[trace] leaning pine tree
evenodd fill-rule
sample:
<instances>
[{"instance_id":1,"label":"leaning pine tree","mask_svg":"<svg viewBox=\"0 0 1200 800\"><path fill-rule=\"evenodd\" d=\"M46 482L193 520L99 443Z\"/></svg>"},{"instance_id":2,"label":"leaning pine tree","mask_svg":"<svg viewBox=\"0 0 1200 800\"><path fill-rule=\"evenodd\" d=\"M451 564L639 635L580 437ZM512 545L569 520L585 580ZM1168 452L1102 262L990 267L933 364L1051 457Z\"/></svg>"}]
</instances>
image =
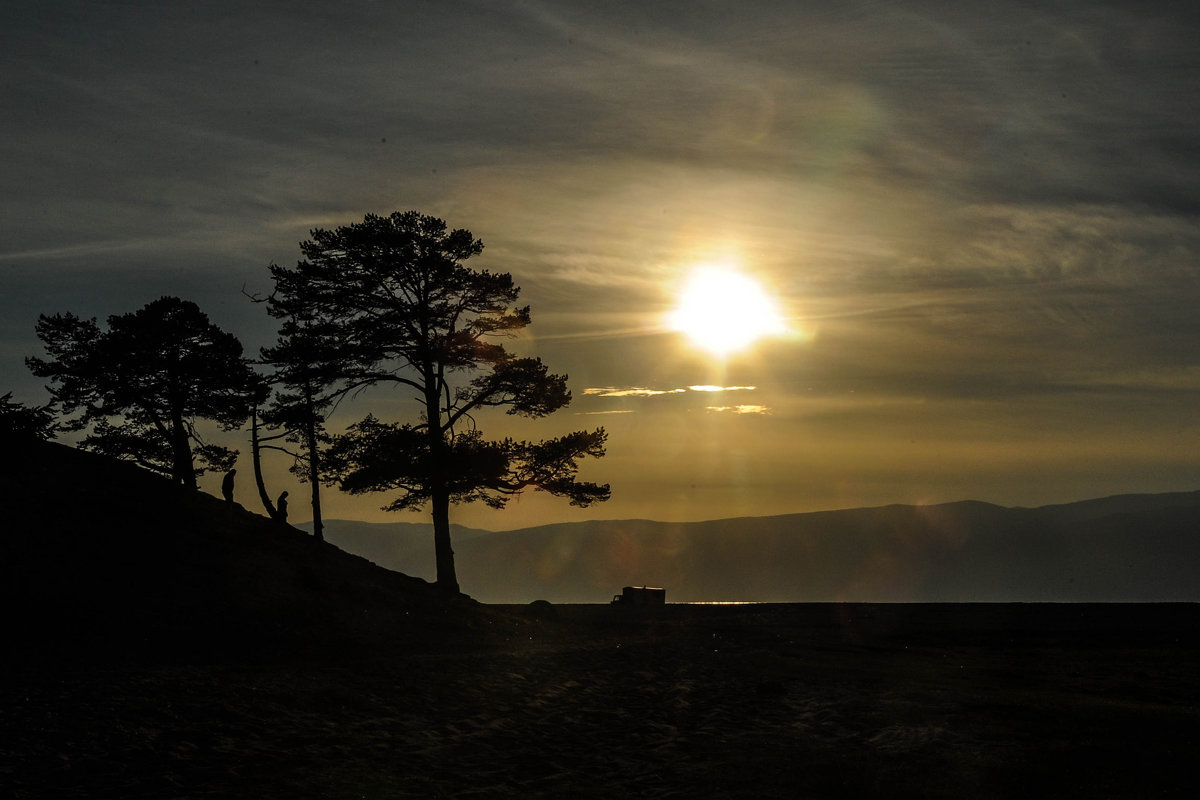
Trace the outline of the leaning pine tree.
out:
<instances>
[{"instance_id":1,"label":"leaning pine tree","mask_svg":"<svg viewBox=\"0 0 1200 800\"><path fill-rule=\"evenodd\" d=\"M309 484L314 536L323 541L323 525L320 490L322 448L330 441L325 431L325 416L338 394L339 375L353 374L355 361L344 356L336 328L326 323L324 328L301 303L292 308L281 296L274 295L267 299L269 313L283 320L276 346L261 349L261 362L272 370L270 381L276 389L262 416L267 425L285 432L260 438L255 430L254 448L281 450L293 457L292 473L300 480ZM260 487L264 504L274 518L279 514ZM261 442L283 438L296 449ZM256 477L261 475L256 452Z\"/></svg>"},{"instance_id":2,"label":"leaning pine tree","mask_svg":"<svg viewBox=\"0 0 1200 800\"><path fill-rule=\"evenodd\" d=\"M393 424L368 416L335 440L325 457L323 473L349 492L398 491L386 510L430 507L434 529L437 584L447 592L459 592L449 530L449 504L480 501L499 509L514 495L531 488L568 498L572 505L583 506L609 499L609 486L576 480L579 458L603 456L606 436L602 428L538 442L484 439L474 416L484 408L503 408L510 414L541 418L570 403L565 376L550 373L540 359L513 357L500 341L530 323L529 307L515 307L519 292L510 275L470 269L463 263L482 252L482 243L465 230L448 230L443 220L408 211L384 217L369 214L362 222L331 230L316 229L301 247L303 257L293 269L271 266L276 288L269 302L307 320L339 353L337 382L341 393L386 383L413 392L419 408L419 421Z\"/></svg>"}]
</instances>

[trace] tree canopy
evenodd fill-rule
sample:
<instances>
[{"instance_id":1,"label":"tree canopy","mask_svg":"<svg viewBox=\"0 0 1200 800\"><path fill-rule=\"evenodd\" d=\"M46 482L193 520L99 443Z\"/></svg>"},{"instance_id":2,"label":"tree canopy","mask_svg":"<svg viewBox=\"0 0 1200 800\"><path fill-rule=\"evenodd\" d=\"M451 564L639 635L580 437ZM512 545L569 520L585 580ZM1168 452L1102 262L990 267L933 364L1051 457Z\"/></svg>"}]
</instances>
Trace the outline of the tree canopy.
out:
<instances>
[{"instance_id":1,"label":"tree canopy","mask_svg":"<svg viewBox=\"0 0 1200 800\"><path fill-rule=\"evenodd\" d=\"M237 452L205 441L196 426L197 419L209 420L229 431L245 422L257 378L242 354L242 345L235 337L219 329L193 302L163 296L135 312L109 317L106 331L94 319L84 320L70 313L40 316L36 328L49 358L28 357L27 364L34 374L51 380L48 390L64 414L79 414L62 425L65 430L91 429L82 446L132 461L193 488L206 469L229 469Z\"/></svg>"},{"instance_id":2,"label":"tree canopy","mask_svg":"<svg viewBox=\"0 0 1200 800\"><path fill-rule=\"evenodd\" d=\"M382 383L413 392L419 419L411 423L384 423L370 416L350 428L328 453L325 474L350 492L398 491L387 509L414 508L429 503L434 524L437 582L448 591L458 591L449 532L449 504L479 500L501 508L512 495L527 489L546 491L582 506L608 499L609 486L576 480L579 458L604 455L605 430L577 432L545 442L487 441L477 426L476 414L486 408L503 408L510 414L541 418L567 405L571 398L564 375L552 374L539 358L518 358L507 352L502 340L530 323L529 308L515 306L520 291L509 274L470 269L464 262L482 252L484 245L467 230L448 230L445 221L412 211L385 216L367 215L362 222L330 230L316 229L301 247L303 257L294 268L270 267L276 287L267 304L275 316L307 321L308 331L325 343L317 352L338 354L334 373L318 371L341 394Z\"/></svg>"},{"instance_id":3,"label":"tree canopy","mask_svg":"<svg viewBox=\"0 0 1200 800\"><path fill-rule=\"evenodd\" d=\"M52 406L27 406L12 399L12 392L0 396L0 436L25 437L39 439L49 439L54 437L57 426Z\"/></svg>"}]
</instances>

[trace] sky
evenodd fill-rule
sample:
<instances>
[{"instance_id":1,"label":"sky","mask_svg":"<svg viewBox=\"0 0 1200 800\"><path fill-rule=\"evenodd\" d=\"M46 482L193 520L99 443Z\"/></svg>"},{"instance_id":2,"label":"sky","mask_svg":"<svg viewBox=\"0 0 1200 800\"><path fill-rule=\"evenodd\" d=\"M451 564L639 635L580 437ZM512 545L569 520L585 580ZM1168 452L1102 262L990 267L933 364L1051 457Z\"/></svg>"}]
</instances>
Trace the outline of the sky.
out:
<instances>
[{"instance_id":1,"label":"sky","mask_svg":"<svg viewBox=\"0 0 1200 800\"><path fill-rule=\"evenodd\" d=\"M253 353L274 340L275 323L244 295L270 293L269 263L294 264L310 231L412 208L474 232L487 248L472 265L513 274L534 321L511 346L569 376L572 406L536 423L484 416L484 433L540 438L603 425L609 433L608 457L584 463L580 478L611 483L612 500L585 510L529 493L501 512L467 505L452 510L452 522L496 530L582 519L694 520L965 498L1026 507L1129 492L1200 490L1200 13L1180 3L722 2L286 2L6 2L0 9L0 389L29 404L47 399L22 359L42 352L33 330L39 313L70 312L103 320L170 294L192 300ZM779 310L783 327L741 351L716 358L669 324L691 273L708 264L755 280ZM340 409L334 428L369 412L397 420L412 413L404 395L380 389ZM326 516L382 521L385 496L351 497L327 491ZM304 516L303 492L279 458L267 464L272 492L291 490L293 518Z\"/></svg>"}]
</instances>

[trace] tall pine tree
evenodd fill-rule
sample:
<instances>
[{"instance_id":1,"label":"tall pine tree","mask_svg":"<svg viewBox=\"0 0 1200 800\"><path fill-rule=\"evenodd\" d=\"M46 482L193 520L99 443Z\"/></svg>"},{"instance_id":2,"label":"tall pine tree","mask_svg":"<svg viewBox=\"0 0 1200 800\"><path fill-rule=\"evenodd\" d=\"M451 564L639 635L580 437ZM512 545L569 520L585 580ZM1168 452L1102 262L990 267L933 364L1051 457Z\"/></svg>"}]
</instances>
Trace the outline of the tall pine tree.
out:
<instances>
[{"instance_id":1,"label":"tall pine tree","mask_svg":"<svg viewBox=\"0 0 1200 800\"><path fill-rule=\"evenodd\" d=\"M510 275L471 269L463 262L482 253L482 243L465 230L448 230L444 221L412 211L388 216L367 215L362 222L330 230L316 229L301 247L303 257L294 268L271 267L276 289L268 302L277 316L297 320L295 331L315 337L317 386L335 385L341 394L364 386L389 385L413 393L419 409L417 422L383 423L369 415L337 440L327 455L325 472L350 492L397 491L389 509L429 506L433 522L438 585L448 592L459 592L449 528L450 503L480 500L496 508L525 489L543 490L581 506L608 499L609 486L576 480L579 459L604 455L605 430L579 431L545 442L485 441L473 415L486 408L503 408L510 414L541 418L569 404L566 376L551 374L539 358L514 358L502 341L530 323L529 308L515 306L520 292Z\"/></svg>"}]
</instances>

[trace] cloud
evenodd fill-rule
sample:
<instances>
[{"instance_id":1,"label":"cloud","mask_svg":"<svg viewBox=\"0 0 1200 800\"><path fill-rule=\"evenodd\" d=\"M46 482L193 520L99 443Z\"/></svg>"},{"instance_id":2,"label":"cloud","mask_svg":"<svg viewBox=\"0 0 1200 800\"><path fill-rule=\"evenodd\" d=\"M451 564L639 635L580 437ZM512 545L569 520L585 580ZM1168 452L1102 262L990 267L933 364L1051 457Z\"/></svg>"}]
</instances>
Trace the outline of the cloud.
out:
<instances>
[{"instance_id":1,"label":"cloud","mask_svg":"<svg viewBox=\"0 0 1200 800\"><path fill-rule=\"evenodd\" d=\"M767 406L755 404L742 404L744 405L726 406L707 406L706 410L714 412L726 412L741 415L747 414L770 415L771 409Z\"/></svg>"},{"instance_id":2,"label":"cloud","mask_svg":"<svg viewBox=\"0 0 1200 800\"><path fill-rule=\"evenodd\" d=\"M629 397L634 396L645 397L669 394L684 393L685 389L673 389L661 390L637 387L625 388L618 388L608 387L606 388L586 388L583 394L604 397Z\"/></svg>"},{"instance_id":3,"label":"cloud","mask_svg":"<svg viewBox=\"0 0 1200 800\"><path fill-rule=\"evenodd\" d=\"M685 388L657 389L638 387L621 388L609 387L596 387L584 389L584 394L602 397L646 397L673 394L681 394L689 391L711 393L741 391L754 391L757 387L748 385L734 386L704 385L690 385Z\"/></svg>"}]
</instances>

